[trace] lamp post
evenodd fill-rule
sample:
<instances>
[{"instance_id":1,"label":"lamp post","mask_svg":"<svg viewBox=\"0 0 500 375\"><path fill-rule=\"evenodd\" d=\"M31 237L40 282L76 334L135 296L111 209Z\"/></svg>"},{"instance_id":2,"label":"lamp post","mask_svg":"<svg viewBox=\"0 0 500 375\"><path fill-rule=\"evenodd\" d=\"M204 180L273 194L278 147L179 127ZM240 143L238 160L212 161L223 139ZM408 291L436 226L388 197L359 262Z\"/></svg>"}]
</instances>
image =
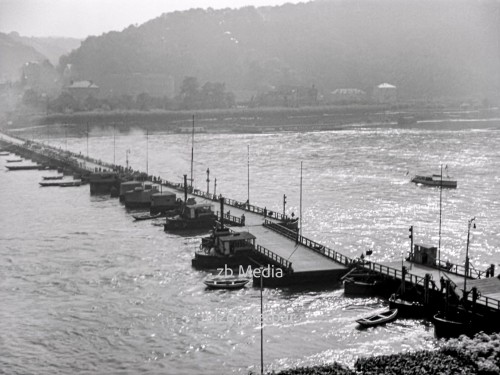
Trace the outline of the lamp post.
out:
<instances>
[{"instance_id":1,"label":"lamp post","mask_svg":"<svg viewBox=\"0 0 500 375\"><path fill-rule=\"evenodd\" d=\"M470 232L472 224L474 229L476 228L475 219L475 217L474 217L468 221L468 231L467 238L466 253L465 264L464 285L464 294L466 297L467 285L467 278L469 271L469 252L470 236Z\"/></svg>"},{"instance_id":2,"label":"lamp post","mask_svg":"<svg viewBox=\"0 0 500 375\"><path fill-rule=\"evenodd\" d=\"M129 166L129 159L130 149L127 149L126 152L126 169L128 172Z\"/></svg>"}]
</instances>

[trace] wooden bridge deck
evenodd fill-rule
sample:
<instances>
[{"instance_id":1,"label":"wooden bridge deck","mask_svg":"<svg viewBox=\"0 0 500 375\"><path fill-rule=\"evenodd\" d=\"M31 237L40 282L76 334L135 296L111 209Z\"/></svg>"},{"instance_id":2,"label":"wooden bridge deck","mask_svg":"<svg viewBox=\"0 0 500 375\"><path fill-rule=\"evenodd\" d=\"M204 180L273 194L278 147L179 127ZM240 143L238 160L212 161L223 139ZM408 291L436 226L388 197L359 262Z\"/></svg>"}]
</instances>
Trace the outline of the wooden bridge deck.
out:
<instances>
[{"instance_id":1,"label":"wooden bridge deck","mask_svg":"<svg viewBox=\"0 0 500 375\"><path fill-rule=\"evenodd\" d=\"M403 264L406 268L408 273L412 275L418 276L424 278L426 274L431 274L431 279L435 282L438 287L440 286L440 279L442 276L449 279L456 284L463 282L463 276L441 270L431 267L425 266L421 264L406 261L402 263L401 261L392 261L390 262L379 262L379 264L387 266L392 268L401 270ZM397 279L401 280L401 276Z\"/></svg>"},{"instance_id":2,"label":"wooden bridge deck","mask_svg":"<svg viewBox=\"0 0 500 375\"><path fill-rule=\"evenodd\" d=\"M227 205L224 205L224 214L228 213L232 216L240 218L244 213L245 217L245 226L231 228L236 232L248 231L256 237L256 244L264 247L282 258L287 260L292 263L292 267L295 273L300 272L328 271L333 270L347 270L346 266L338 263L333 260L318 253L305 246L279 234L263 226L265 219L263 215L247 211L243 209ZM220 211L220 203L212 200L188 193L188 197L194 197L198 203L212 203L216 212ZM176 190L168 187L164 187L161 189L172 191L178 195L183 194ZM266 219L277 223L278 220L268 218Z\"/></svg>"},{"instance_id":3,"label":"wooden bridge deck","mask_svg":"<svg viewBox=\"0 0 500 375\"><path fill-rule=\"evenodd\" d=\"M236 231L248 231L256 237L256 244L260 245L270 250L281 257L291 262L294 272L311 272L316 271L343 270L347 271L347 267L336 262L322 255L317 253L301 244L297 244L292 240L282 236L267 228L261 224L259 225L236 228L232 228Z\"/></svg>"}]
</instances>

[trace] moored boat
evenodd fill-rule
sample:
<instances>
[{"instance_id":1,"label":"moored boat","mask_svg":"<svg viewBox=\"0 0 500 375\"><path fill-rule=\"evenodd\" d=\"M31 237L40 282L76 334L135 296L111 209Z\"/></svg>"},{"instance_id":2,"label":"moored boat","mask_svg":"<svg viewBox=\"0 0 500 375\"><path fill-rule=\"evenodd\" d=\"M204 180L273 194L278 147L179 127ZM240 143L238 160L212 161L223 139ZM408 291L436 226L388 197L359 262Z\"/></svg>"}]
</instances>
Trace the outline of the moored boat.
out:
<instances>
[{"instance_id":1,"label":"moored boat","mask_svg":"<svg viewBox=\"0 0 500 375\"><path fill-rule=\"evenodd\" d=\"M9 159L5 161L7 161L7 163L22 162L22 159Z\"/></svg>"},{"instance_id":2,"label":"moored boat","mask_svg":"<svg viewBox=\"0 0 500 375\"><path fill-rule=\"evenodd\" d=\"M208 288L213 289L238 289L242 288L249 283L249 279L234 277L216 277L204 281L204 283Z\"/></svg>"},{"instance_id":3,"label":"moored boat","mask_svg":"<svg viewBox=\"0 0 500 375\"><path fill-rule=\"evenodd\" d=\"M140 221L149 220L157 218L162 217L162 213L153 214L147 213L148 214L138 215L132 215L133 217L136 221Z\"/></svg>"},{"instance_id":4,"label":"moored boat","mask_svg":"<svg viewBox=\"0 0 500 375\"><path fill-rule=\"evenodd\" d=\"M57 176L42 176L43 180L59 180L63 179L64 176L63 175L59 175Z\"/></svg>"},{"instance_id":5,"label":"moored boat","mask_svg":"<svg viewBox=\"0 0 500 375\"><path fill-rule=\"evenodd\" d=\"M119 197L120 201L123 201L125 197L125 193L130 191L134 191L135 188L142 187L142 183L141 181L133 180L129 180L131 181L127 181L120 183L119 192Z\"/></svg>"},{"instance_id":6,"label":"moored boat","mask_svg":"<svg viewBox=\"0 0 500 375\"><path fill-rule=\"evenodd\" d=\"M113 172L94 172L89 175L88 179L90 187L90 192L92 195L97 194L110 194L111 190L116 187L119 183L119 177L117 173Z\"/></svg>"},{"instance_id":7,"label":"moored boat","mask_svg":"<svg viewBox=\"0 0 500 375\"><path fill-rule=\"evenodd\" d=\"M10 155L10 152L6 151L0 151L0 156L6 156Z\"/></svg>"},{"instance_id":8,"label":"moored boat","mask_svg":"<svg viewBox=\"0 0 500 375\"><path fill-rule=\"evenodd\" d=\"M250 259L255 249L255 236L248 232L231 233L226 229L215 230L215 228L213 232L210 236L203 239L199 249L196 249L195 256L192 260L192 266L199 269L210 269L225 268L246 267L255 263Z\"/></svg>"},{"instance_id":9,"label":"moored boat","mask_svg":"<svg viewBox=\"0 0 500 375\"><path fill-rule=\"evenodd\" d=\"M470 322L468 322L464 316L454 315L449 315L439 312L433 316L433 322L435 330L435 335L440 338L445 338L458 337L463 334L468 334L470 327Z\"/></svg>"},{"instance_id":10,"label":"moored boat","mask_svg":"<svg viewBox=\"0 0 500 375\"><path fill-rule=\"evenodd\" d=\"M22 170L36 170L43 169L43 167L39 165L8 165L10 166L6 166L6 168L13 171Z\"/></svg>"},{"instance_id":11,"label":"moored boat","mask_svg":"<svg viewBox=\"0 0 500 375\"><path fill-rule=\"evenodd\" d=\"M364 296L368 296L373 295L378 293L381 282L379 280L371 278L364 279L360 279L352 277L344 278L344 295Z\"/></svg>"},{"instance_id":12,"label":"moored boat","mask_svg":"<svg viewBox=\"0 0 500 375\"><path fill-rule=\"evenodd\" d=\"M177 200L175 193L166 191L167 192L158 192L151 195L150 210L151 214L160 213L165 213L172 210L180 208L181 204L181 199Z\"/></svg>"},{"instance_id":13,"label":"moored boat","mask_svg":"<svg viewBox=\"0 0 500 375\"><path fill-rule=\"evenodd\" d=\"M143 185L134 189L135 190L125 192L124 197L124 203L127 208L150 208L152 195L158 192L158 188L150 183L144 183Z\"/></svg>"},{"instance_id":14,"label":"moored boat","mask_svg":"<svg viewBox=\"0 0 500 375\"><path fill-rule=\"evenodd\" d=\"M357 323L364 327L368 327L375 326L387 323L396 319L398 314L398 309L390 309L385 311L356 320Z\"/></svg>"},{"instance_id":15,"label":"moored boat","mask_svg":"<svg viewBox=\"0 0 500 375\"><path fill-rule=\"evenodd\" d=\"M71 180L69 181L61 181L58 186L63 187L74 187L83 185L81 180Z\"/></svg>"},{"instance_id":16,"label":"moored boat","mask_svg":"<svg viewBox=\"0 0 500 375\"><path fill-rule=\"evenodd\" d=\"M70 180L66 181L43 181L38 183L43 187L55 186L62 187L72 187L81 186L82 182L81 180Z\"/></svg>"},{"instance_id":17,"label":"moored boat","mask_svg":"<svg viewBox=\"0 0 500 375\"><path fill-rule=\"evenodd\" d=\"M394 294L389 297L389 309L398 309L398 316L406 318L421 318L425 317L426 313L425 307L422 303L405 299L397 295Z\"/></svg>"},{"instance_id":18,"label":"moored boat","mask_svg":"<svg viewBox=\"0 0 500 375\"><path fill-rule=\"evenodd\" d=\"M194 230L209 230L215 225L216 217L211 203L196 203L192 204L185 204L182 208L182 212L178 215L171 217L167 217L164 227L165 231Z\"/></svg>"}]
</instances>

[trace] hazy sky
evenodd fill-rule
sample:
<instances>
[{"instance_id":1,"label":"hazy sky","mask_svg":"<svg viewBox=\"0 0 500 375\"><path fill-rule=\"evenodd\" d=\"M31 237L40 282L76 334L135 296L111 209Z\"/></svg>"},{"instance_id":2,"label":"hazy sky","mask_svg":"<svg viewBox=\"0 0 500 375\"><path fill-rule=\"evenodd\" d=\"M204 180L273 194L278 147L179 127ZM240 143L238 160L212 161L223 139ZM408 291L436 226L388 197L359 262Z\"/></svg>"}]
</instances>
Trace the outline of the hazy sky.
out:
<instances>
[{"instance_id":1,"label":"hazy sky","mask_svg":"<svg viewBox=\"0 0 500 375\"><path fill-rule=\"evenodd\" d=\"M306 2L306 0L154 0L0 0L0 31L5 33L16 31L25 36L63 36L83 38L89 35L99 35L110 30L121 30L132 24L141 24L164 13L193 8L237 8L249 5L257 6L276 5L291 3Z\"/></svg>"}]
</instances>

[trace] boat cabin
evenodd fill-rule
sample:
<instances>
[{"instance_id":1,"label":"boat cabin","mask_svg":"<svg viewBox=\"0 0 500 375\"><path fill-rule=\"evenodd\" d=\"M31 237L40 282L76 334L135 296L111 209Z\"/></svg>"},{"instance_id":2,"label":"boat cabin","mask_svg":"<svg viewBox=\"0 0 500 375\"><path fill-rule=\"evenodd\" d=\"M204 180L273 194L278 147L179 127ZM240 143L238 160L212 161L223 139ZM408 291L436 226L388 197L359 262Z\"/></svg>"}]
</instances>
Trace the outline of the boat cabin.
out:
<instances>
[{"instance_id":1,"label":"boat cabin","mask_svg":"<svg viewBox=\"0 0 500 375\"><path fill-rule=\"evenodd\" d=\"M419 244L415 244L413 250L412 254L410 254L409 260L421 264L431 266L435 266L437 262L437 247L428 245Z\"/></svg>"},{"instance_id":2,"label":"boat cabin","mask_svg":"<svg viewBox=\"0 0 500 375\"><path fill-rule=\"evenodd\" d=\"M160 193L156 193L151 196L151 206L154 207L175 207L177 203L176 200L176 194L172 192L164 192Z\"/></svg>"},{"instance_id":3,"label":"boat cabin","mask_svg":"<svg viewBox=\"0 0 500 375\"><path fill-rule=\"evenodd\" d=\"M186 205L185 208L185 216L189 219L194 219L199 218L205 216L214 216L214 213L212 209L212 204L208 203L199 203L201 204Z\"/></svg>"},{"instance_id":4,"label":"boat cabin","mask_svg":"<svg viewBox=\"0 0 500 375\"><path fill-rule=\"evenodd\" d=\"M254 248L255 244L255 236L248 232L241 232L237 233L231 233L231 234L218 237L219 247L219 252L225 255L233 255L240 251L247 251Z\"/></svg>"},{"instance_id":5,"label":"boat cabin","mask_svg":"<svg viewBox=\"0 0 500 375\"><path fill-rule=\"evenodd\" d=\"M142 182L140 181L133 180L131 181L127 181L120 184L120 188L119 192L120 196L123 196L126 192L131 191L138 187L140 187L142 186Z\"/></svg>"}]
</instances>

